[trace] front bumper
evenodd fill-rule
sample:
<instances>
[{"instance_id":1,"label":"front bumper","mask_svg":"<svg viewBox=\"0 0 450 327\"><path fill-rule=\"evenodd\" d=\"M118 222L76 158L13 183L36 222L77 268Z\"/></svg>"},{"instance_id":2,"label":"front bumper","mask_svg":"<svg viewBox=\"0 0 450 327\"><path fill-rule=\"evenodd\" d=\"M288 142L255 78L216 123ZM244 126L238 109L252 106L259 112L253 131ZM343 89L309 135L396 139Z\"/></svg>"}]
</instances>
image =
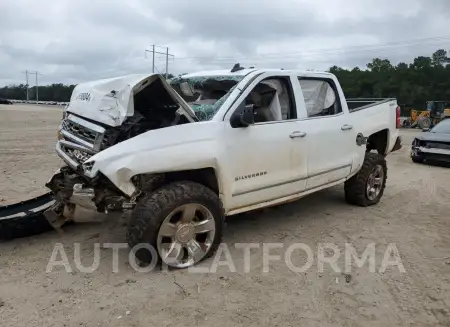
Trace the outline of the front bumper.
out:
<instances>
[{"instance_id":1,"label":"front bumper","mask_svg":"<svg viewBox=\"0 0 450 327\"><path fill-rule=\"evenodd\" d=\"M393 153L393 151L397 151L401 149L402 147L402 140L401 136L398 136L395 143L393 148L392 151Z\"/></svg>"},{"instance_id":2,"label":"front bumper","mask_svg":"<svg viewBox=\"0 0 450 327\"><path fill-rule=\"evenodd\" d=\"M415 156L416 157L420 157L424 159L425 160L436 161L445 162L449 162L450 164L450 150L435 148L430 148L419 146L412 146L411 151L411 157Z\"/></svg>"}]
</instances>

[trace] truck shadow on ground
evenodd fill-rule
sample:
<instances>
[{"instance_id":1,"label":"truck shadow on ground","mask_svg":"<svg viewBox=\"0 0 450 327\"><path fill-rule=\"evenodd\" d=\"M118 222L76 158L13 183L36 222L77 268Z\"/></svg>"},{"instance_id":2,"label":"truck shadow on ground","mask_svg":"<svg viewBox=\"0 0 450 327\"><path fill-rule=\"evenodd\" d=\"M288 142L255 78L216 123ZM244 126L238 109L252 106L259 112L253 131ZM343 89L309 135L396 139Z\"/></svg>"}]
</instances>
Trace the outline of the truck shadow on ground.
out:
<instances>
[{"instance_id":1,"label":"truck shadow on ground","mask_svg":"<svg viewBox=\"0 0 450 327\"><path fill-rule=\"evenodd\" d=\"M336 211L345 212L349 206L345 203L342 187L334 187L310 195L306 197L290 203L229 217L226 221L223 240L234 254L232 249L236 243L255 243L274 242L278 243L290 240L299 241L305 235L318 234L314 229L315 224L326 225L328 220L333 217ZM104 215L93 212L86 212L85 215L93 215L101 222L72 224L65 227L62 233L54 231L32 237L9 241L0 245L0 252L12 254L16 252L38 246L45 249L45 260L49 260L55 245L59 243L63 244L70 258L73 254L74 244L80 244L84 260L91 263L95 247L99 243L102 248L102 269L105 273L112 266L113 248L103 248L101 244L110 243L125 243L126 225L123 215L117 214ZM130 248L119 250L120 270L129 273L133 273L128 263ZM37 255L30 251L29 256ZM302 236L297 233L300 229Z\"/></svg>"},{"instance_id":2,"label":"truck shadow on ground","mask_svg":"<svg viewBox=\"0 0 450 327\"><path fill-rule=\"evenodd\" d=\"M291 228L294 225L307 224L313 220L320 219L332 214L336 207L343 207L348 206L345 202L342 187L339 186L317 192L292 202L259 210L249 212L228 217L225 238L227 238L227 234L238 236L244 240L250 231L262 231Z\"/></svg>"},{"instance_id":3,"label":"truck shadow on ground","mask_svg":"<svg viewBox=\"0 0 450 327\"><path fill-rule=\"evenodd\" d=\"M254 238L261 233L269 231L286 230L300 224L306 225L313 220L320 219L334 214L335 208L343 209L349 206L345 201L342 187L334 187L329 189L320 191L295 201L263 209L235 215L226 218L226 227L224 231L224 241L246 242ZM101 237L103 242L125 242L126 222L126 217L122 217L118 214L103 215L92 212L87 215L98 215L100 222L71 224L64 229L64 233L71 238L73 237L86 236L86 242L94 241Z\"/></svg>"}]
</instances>

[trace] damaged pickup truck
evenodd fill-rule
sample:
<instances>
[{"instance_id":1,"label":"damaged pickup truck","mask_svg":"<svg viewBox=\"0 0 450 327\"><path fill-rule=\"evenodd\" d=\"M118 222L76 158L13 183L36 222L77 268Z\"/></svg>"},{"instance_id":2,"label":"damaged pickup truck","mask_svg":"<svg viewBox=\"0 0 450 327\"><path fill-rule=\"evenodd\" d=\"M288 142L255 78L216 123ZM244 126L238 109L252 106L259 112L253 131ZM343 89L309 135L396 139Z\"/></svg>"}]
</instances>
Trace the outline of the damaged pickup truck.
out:
<instances>
[{"instance_id":1,"label":"damaged pickup truck","mask_svg":"<svg viewBox=\"0 0 450 327\"><path fill-rule=\"evenodd\" d=\"M55 150L66 164L46 184L54 194L56 204L44 214L55 229L74 217L75 207L80 206L103 212L131 210L126 237L131 248L142 243L151 245L157 253L143 249L136 251L136 256L143 261L161 260L170 266L181 268L192 266L213 253L221 242L225 216L292 201L315 192L344 182L346 202L361 206L373 205L379 202L386 185L387 170L385 156L401 147L398 129L400 124L399 109L395 99L358 99L346 101L338 80L333 74L282 70L244 69L237 65L230 71L210 71L182 75L167 81L159 75L132 75L81 84L74 89L70 102L64 112Z\"/></svg>"}]
</instances>

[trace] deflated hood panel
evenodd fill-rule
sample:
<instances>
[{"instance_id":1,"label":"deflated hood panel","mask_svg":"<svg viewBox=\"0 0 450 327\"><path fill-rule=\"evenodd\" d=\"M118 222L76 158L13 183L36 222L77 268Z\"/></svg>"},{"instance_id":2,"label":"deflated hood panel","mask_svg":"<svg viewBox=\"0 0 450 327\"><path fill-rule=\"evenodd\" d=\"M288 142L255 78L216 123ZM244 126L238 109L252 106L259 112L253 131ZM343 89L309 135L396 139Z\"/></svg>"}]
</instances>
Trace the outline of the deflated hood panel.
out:
<instances>
[{"instance_id":1,"label":"deflated hood panel","mask_svg":"<svg viewBox=\"0 0 450 327\"><path fill-rule=\"evenodd\" d=\"M172 88L161 75L157 74L147 75L136 74L113 78L100 80L78 84L73 91L69 104L65 111L111 126L119 126L124 122L127 117L134 115L134 95L140 91L145 87L159 79L163 84L170 95L180 106L180 110L189 120L193 121L196 119L195 114L188 104Z\"/></svg>"}]
</instances>

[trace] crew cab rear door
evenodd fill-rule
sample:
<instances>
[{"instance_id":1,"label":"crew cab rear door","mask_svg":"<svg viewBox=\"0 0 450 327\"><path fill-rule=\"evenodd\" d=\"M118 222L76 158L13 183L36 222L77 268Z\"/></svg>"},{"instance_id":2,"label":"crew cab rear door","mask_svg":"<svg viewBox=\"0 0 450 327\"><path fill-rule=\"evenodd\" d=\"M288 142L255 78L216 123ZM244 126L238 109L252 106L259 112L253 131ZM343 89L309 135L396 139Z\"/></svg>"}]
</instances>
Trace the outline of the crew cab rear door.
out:
<instances>
[{"instance_id":1,"label":"crew cab rear door","mask_svg":"<svg viewBox=\"0 0 450 327\"><path fill-rule=\"evenodd\" d=\"M306 156L307 152L306 144L301 137L294 136L298 128L297 114L290 73L278 71L273 73L263 73L253 80L242 92L225 116L225 123L227 163L225 167L230 170L227 174L230 180L230 209L237 209L274 200L299 193L305 189L306 182L307 162ZM243 102L247 106L253 106L255 123L246 127L233 128L229 121L232 114Z\"/></svg>"},{"instance_id":2,"label":"crew cab rear door","mask_svg":"<svg viewBox=\"0 0 450 327\"><path fill-rule=\"evenodd\" d=\"M297 82L296 100L301 120L299 131L305 133L305 140L307 144L307 173L308 177L306 188L311 189L322 187L345 178L350 175L356 144L352 126L347 107L342 105L341 99L343 95L337 81L327 75L321 76L302 76L298 75Z\"/></svg>"}]
</instances>

